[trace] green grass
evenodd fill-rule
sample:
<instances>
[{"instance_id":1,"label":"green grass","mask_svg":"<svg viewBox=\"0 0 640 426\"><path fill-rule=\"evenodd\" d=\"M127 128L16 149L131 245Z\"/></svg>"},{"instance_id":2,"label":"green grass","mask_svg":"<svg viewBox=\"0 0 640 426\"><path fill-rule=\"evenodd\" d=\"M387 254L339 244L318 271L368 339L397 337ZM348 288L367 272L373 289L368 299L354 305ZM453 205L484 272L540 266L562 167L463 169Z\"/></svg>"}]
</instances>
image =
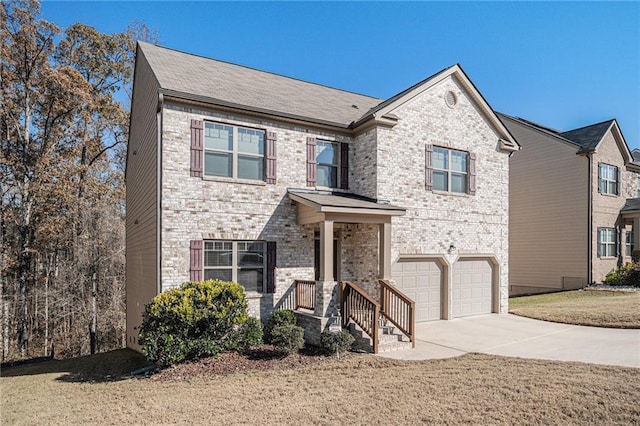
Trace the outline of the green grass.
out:
<instances>
[{"instance_id":1,"label":"green grass","mask_svg":"<svg viewBox=\"0 0 640 426\"><path fill-rule=\"evenodd\" d=\"M630 292L591 290L572 291L520 297L514 297L509 300L510 312L517 315L537 319L556 322L580 325L616 328L640 328L640 292Z\"/></svg>"}]
</instances>

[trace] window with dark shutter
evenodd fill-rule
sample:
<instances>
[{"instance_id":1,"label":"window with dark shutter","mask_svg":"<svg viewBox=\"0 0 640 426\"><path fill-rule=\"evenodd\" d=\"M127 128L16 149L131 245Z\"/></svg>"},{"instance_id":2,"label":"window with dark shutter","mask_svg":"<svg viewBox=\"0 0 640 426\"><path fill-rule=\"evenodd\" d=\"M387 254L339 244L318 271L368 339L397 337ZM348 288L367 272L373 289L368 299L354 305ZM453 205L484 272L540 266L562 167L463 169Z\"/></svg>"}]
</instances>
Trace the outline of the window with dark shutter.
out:
<instances>
[{"instance_id":1,"label":"window with dark shutter","mask_svg":"<svg viewBox=\"0 0 640 426\"><path fill-rule=\"evenodd\" d=\"M616 167L616 193L614 194L619 195L621 194L621 177L620 168Z\"/></svg>"},{"instance_id":2,"label":"window with dark shutter","mask_svg":"<svg viewBox=\"0 0 640 426\"><path fill-rule=\"evenodd\" d=\"M190 281L202 281L203 259L203 240L190 240Z\"/></svg>"},{"instance_id":3,"label":"window with dark shutter","mask_svg":"<svg viewBox=\"0 0 640 426\"><path fill-rule=\"evenodd\" d=\"M266 253L266 266L267 274L266 279L267 289L267 293L275 293L276 285L276 273L275 273L277 257L276 254L276 242L267 242Z\"/></svg>"},{"instance_id":4,"label":"window with dark shutter","mask_svg":"<svg viewBox=\"0 0 640 426\"><path fill-rule=\"evenodd\" d=\"M476 191L476 153L469 153L468 174L469 178L468 193L471 195L475 195Z\"/></svg>"},{"instance_id":5,"label":"window with dark shutter","mask_svg":"<svg viewBox=\"0 0 640 426\"><path fill-rule=\"evenodd\" d=\"M349 145L346 143L341 143L340 146L341 153L340 164L340 189L349 189Z\"/></svg>"},{"instance_id":6,"label":"window with dark shutter","mask_svg":"<svg viewBox=\"0 0 640 426\"><path fill-rule=\"evenodd\" d=\"M433 190L433 164L432 160L433 152L433 144L426 144L425 149L425 186L426 190L431 191Z\"/></svg>"},{"instance_id":7,"label":"window with dark shutter","mask_svg":"<svg viewBox=\"0 0 640 426\"><path fill-rule=\"evenodd\" d=\"M307 186L312 187L316 187L316 138L312 137L308 137L307 140Z\"/></svg>"},{"instance_id":8,"label":"window with dark shutter","mask_svg":"<svg viewBox=\"0 0 640 426\"><path fill-rule=\"evenodd\" d=\"M602 251L603 253L602 246L603 246L602 241L602 228L598 228L597 231L597 257L602 257L603 255Z\"/></svg>"},{"instance_id":9,"label":"window with dark shutter","mask_svg":"<svg viewBox=\"0 0 640 426\"><path fill-rule=\"evenodd\" d=\"M203 177L203 121L192 119L191 122L191 133L190 156L191 156L190 163L190 175L196 177Z\"/></svg>"},{"instance_id":10,"label":"window with dark shutter","mask_svg":"<svg viewBox=\"0 0 640 426\"><path fill-rule=\"evenodd\" d=\"M267 132L266 145L266 174L265 179L267 184L276 184L277 178L277 169L276 167L277 151L276 147L277 143L277 136L276 132L271 131Z\"/></svg>"}]
</instances>

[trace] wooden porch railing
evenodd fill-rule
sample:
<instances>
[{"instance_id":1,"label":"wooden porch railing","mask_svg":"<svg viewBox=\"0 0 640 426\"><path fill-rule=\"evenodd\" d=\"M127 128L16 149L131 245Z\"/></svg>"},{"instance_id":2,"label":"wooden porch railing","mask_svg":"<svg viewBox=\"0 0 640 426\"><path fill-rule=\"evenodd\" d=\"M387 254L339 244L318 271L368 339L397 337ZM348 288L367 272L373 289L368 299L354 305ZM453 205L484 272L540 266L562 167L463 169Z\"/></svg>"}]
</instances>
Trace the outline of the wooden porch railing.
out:
<instances>
[{"instance_id":1,"label":"wooden porch railing","mask_svg":"<svg viewBox=\"0 0 640 426\"><path fill-rule=\"evenodd\" d=\"M378 322L380 314L380 305L367 294L367 293L354 283L347 281L340 282L343 325L345 328L348 324L349 320L353 320L373 341L373 353L378 353L379 341L379 326Z\"/></svg>"},{"instance_id":2,"label":"wooden porch railing","mask_svg":"<svg viewBox=\"0 0 640 426\"><path fill-rule=\"evenodd\" d=\"M379 280L380 290L381 312L382 316L387 319L402 331L410 340L415 349L415 302L413 301L393 286L386 280Z\"/></svg>"},{"instance_id":3,"label":"wooden porch railing","mask_svg":"<svg viewBox=\"0 0 640 426\"><path fill-rule=\"evenodd\" d=\"M316 287L315 289L316 281L295 280L295 308L296 310L300 308L314 310L316 305Z\"/></svg>"}]
</instances>

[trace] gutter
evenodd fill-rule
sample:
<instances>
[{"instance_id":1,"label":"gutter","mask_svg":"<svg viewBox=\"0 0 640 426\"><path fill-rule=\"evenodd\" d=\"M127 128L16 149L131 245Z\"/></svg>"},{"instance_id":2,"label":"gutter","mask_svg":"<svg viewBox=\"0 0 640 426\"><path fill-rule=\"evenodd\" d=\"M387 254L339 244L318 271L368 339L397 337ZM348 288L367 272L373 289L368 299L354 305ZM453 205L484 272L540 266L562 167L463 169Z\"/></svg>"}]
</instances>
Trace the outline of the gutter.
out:
<instances>
[{"instance_id":1,"label":"gutter","mask_svg":"<svg viewBox=\"0 0 640 426\"><path fill-rule=\"evenodd\" d=\"M588 219L588 228L587 273L587 283L593 283L592 263L593 245L593 214L592 210L593 200L593 178L592 173L593 169L591 152L587 152L586 157L588 161L588 203L587 207Z\"/></svg>"}]
</instances>

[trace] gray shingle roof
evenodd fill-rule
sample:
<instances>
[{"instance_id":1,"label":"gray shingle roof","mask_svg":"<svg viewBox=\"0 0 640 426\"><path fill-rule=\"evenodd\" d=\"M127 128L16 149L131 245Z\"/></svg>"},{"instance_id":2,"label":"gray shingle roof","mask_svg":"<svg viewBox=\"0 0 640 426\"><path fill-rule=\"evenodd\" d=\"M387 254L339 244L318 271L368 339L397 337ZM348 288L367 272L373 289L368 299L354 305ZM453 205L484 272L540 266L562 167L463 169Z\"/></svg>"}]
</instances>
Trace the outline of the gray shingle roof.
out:
<instances>
[{"instance_id":1,"label":"gray shingle roof","mask_svg":"<svg viewBox=\"0 0 640 426\"><path fill-rule=\"evenodd\" d=\"M366 197L348 193L322 191L289 189L288 193L298 197L320 207L332 207L352 209L356 211L363 209L385 211L391 213L405 212L406 209L390 204L380 203L375 200Z\"/></svg>"},{"instance_id":2,"label":"gray shingle roof","mask_svg":"<svg viewBox=\"0 0 640 426\"><path fill-rule=\"evenodd\" d=\"M581 146L580 152L586 152L593 151L601 140L614 121L615 120L607 120L607 121L560 133L561 136L565 138L574 141Z\"/></svg>"},{"instance_id":3,"label":"gray shingle roof","mask_svg":"<svg viewBox=\"0 0 640 426\"><path fill-rule=\"evenodd\" d=\"M634 164L640 165L640 149L636 148L630 153L632 153L633 161Z\"/></svg>"},{"instance_id":4,"label":"gray shingle roof","mask_svg":"<svg viewBox=\"0 0 640 426\"><path fill-rule=\"evenodd\" d=\"M384 100L303 81L267 72L157 46L149 43L139 42L139 46L155 75L163 93L250 110L274 113L284 117L310 119L316 122L343 127L347 127Z\"/></svg>"},{"instance_id":5,"label":"gray shingle roof","mask_svg":"<svg viewBox=\"0 0 640 426\"><path fill-rule=\"evenodd\" d=\"M632 211L636 211L640 210L640 198L630 198L632 199L627 199L625 204L621 210L621 212Z\"/></svg>"}]
</instances>

